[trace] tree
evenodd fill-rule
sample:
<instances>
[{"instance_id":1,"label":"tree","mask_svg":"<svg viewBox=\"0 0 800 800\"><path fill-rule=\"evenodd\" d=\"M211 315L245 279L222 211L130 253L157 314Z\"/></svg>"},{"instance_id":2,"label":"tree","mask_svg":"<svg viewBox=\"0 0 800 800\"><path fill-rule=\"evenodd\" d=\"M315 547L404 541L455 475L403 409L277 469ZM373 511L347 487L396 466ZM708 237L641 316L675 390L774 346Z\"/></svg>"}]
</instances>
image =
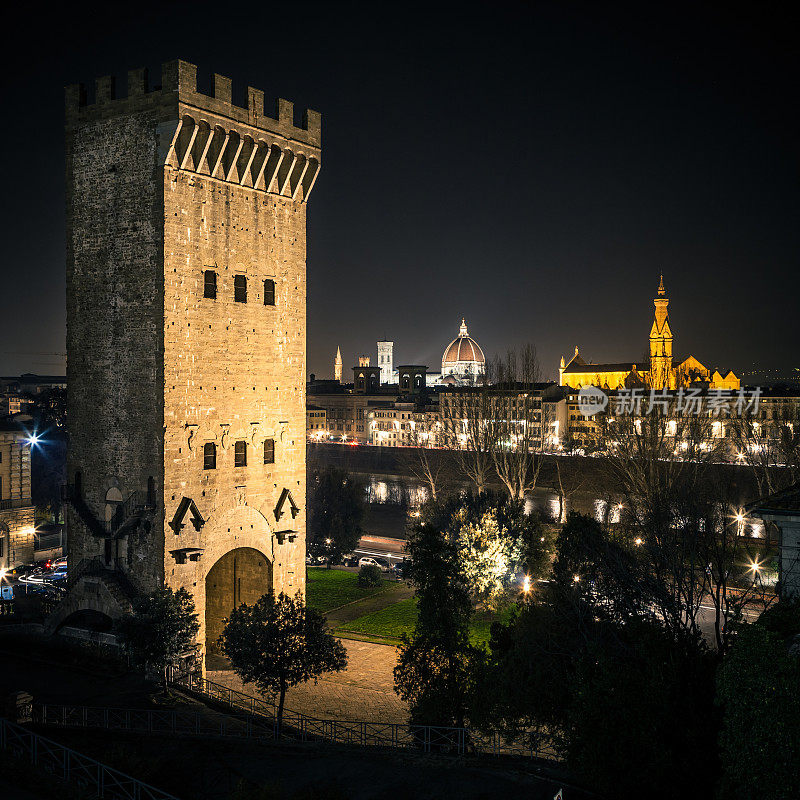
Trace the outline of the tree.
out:
<instances>
[{"instance_id":1,"label":"tree","mask_svg":"<svg viewBox=\"0 0 800 800\"><path fill-rule=\"evenodd\" d=\"M521 500L526 492L535 489L543 461L543 447L549 422L546 418L541 394L536 387L540 377L540 368L535 347L527 343L519 353L513 350L508 351L505 359L497 358L491 365L489 375L493 377L495 382L490 395L490 410L487 423L493 429L491 453L494 467L498 477L513 500Z\"/></svg>"},{"instance_id":2,"label":"tree","mask_svg":"<svg viewBox=\"0 0 800 800\"><path fill-rule=\"evenodd\" d=\"M343 644L331 635L323 616L307 607L299 595L293 598L283 593L275 597L273 593L264 594L253 606L241 605L232 611L220 638L221 649L230 660L234 670L244 682L253 682L261 692L269 696L278 696L277 724L279 733L282 725L285 697L288 688L312 679L316 682L321 674L345 670L347 666L347 652Z\"/></svg>"},{"instance_id":3,"label":"tree","mask_svg":"<svg viewBox=\"0 0 800 800\"><path fill-rule=\"evenodd\" d=\"M403 639L394 673L395 690L402 699L409 703L411 722L417 724L464 727L468 712L483 651L469 643L469 622L471 611L469 593L459 572L456 548L431 524L422 524L417 527L407 547L411 560L410 578L415 587L418 606L418 620L413 635Z\"/></svg>"},{"instance_id":4,"label":"tree","mask_svg":"<svg viewBox=\"0 0 800 800\"><path fill-rule=\"evenodd\" d=\"M454 453L457 469L474 487L478 495L486 489L493 470L492 452L495 446L496 427L492 424L490 387L484 374L478 387L459 387L440 393L440 402L444 440L449 449Z\"/></svg>"},{"instance_id":5,"label":"tree","mask_svg":"<svg viewBox=\"0 0 800 800\"><path fill-rule=\"evenodd\" d=\"M800 661L793 641L800 632L800 602L783 601L764 612L755 623L738 625L736 637L730 652L720 667L717 679L717 701L723 711L720 745L722 768L721 796L753 800L760 798L786 800L800 796L800 697L797 688L800 683Z\"/></svg>"},{"instance_id":6,"label":"tree","mask_svg":"<svg viewBox=\"0 0 800 800\"><path fill-rule=\"evenodd\" d=\"M160 672L163 678L163 690L167 693L167 670L176 665L180 656L195 648L194 641L199 629L198 617L191 594L184 587L174 591L169 587L163 587L139 598L134 602L133 613L125 616L118 623L119 633L135 662Z\"/></svg>"},{"instance_id":7,"label":"tree","mask_svg":"<svg viewBox=\"0 0 800 800\"><path fill-rule=\"evenodd\" d=\"M699 636L701 605L710 603L714 609L717 652L721 657L730 640L731 621L738 619L747 605L762 607L775 595L768 591L763 578L764 551L758 542L742 534L740 510L747 499L743 489L719 465L725 442L718 434L719 420L695 414L655 409L641 416L625 413L601 421L610 452L604 462L608 480L622 497L619 533L638 546L638 554L649 574L666 591L655 601L665 624Z\"/></svg>"},{"instance_id":8,"label":"tree","mask_svg":"<svg viewBox=\"0 0 800 800\"><path fill-rule=\"evenodd\" d=\"M665 592L641 566L636 554L625 542L618 542L594 520L571 513L560 538L551 581L522 605L520 612L509 625L493 624L489 662L475 695L480 699L473 705L474 721L486 729L499 727L512 736L524 736L534 748L552 744L572 768L603 795L636 796L644 793L653 798L712 796L717 763L704 744L715 739L717 718L713 708L714 660L702 641L684 630L669 629L653 609L653 601Z\"/></svg>"},{"instance_id":9,"label":"tree","mask_svg":"<svg viewBox=\"0 0 800 800\"><path fill-rule=\"evenodd\" d=\"M308 547L311 552L325 556L329 569L332 562L339 560L343 554L350 552L357 546L362 533L361 524L365 510L364 489L361 483L351 478L347 472L336 467L330 466L324 470L313 475L309 509L308 532Z\"/></svg>"},{"instance_id":10,"label":"tree","mask_svg":"<svg viewBox=\"0 0 800 800\"><path fill-rule=\"evenodd\" d=\"M521 581L523 572L531 578L544 577L550 566L550 545L548 533L543 527L537 514L526 514L524 502L487 489L481 494L467 494L462 497L452 497L438 503L429 503L424 507L422 520L430 524L444 536L453 547L456 567L471 597L495 607L505 595ZM410 536L413 543L414 531Z\"/></svg>"}]
</instances>

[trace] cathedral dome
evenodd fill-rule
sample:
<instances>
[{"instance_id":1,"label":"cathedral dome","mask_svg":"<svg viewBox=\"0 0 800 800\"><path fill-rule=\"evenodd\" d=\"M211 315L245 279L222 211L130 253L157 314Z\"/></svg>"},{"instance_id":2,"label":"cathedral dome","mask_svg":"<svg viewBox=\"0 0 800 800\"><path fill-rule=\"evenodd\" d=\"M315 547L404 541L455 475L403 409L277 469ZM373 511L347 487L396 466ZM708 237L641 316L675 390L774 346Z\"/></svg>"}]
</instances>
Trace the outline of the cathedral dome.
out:
<instances>
[{"instance_id":1,"label":"cathedral dome","mask_svg":"<svg viewBox=\"0 0 800 800\"><path fill-rule=\"evenodd\" d=\"M443 378L452 374L457 381L471 383L479 376L485 372L485 358L482 350L475 340L469 336L465 322L463 318L458 337L451 342L445 350L442 359L442 372Z\"/></svg>"},{"instance_id":2,"label":"cathedral dome","mask_svg":"<svg viewBox=\"0 0 800 800\"><path fill-rule=\"evenodd\" d=\"M473 362L477 364L485 364L485 358L481 348L473 338L469 336L465 321L462 317L462 322L460 329L459 336L451 342L449 346L445 349L442 361L443 365L454 364L461 362Z\"/></svg>"}]
</instances>

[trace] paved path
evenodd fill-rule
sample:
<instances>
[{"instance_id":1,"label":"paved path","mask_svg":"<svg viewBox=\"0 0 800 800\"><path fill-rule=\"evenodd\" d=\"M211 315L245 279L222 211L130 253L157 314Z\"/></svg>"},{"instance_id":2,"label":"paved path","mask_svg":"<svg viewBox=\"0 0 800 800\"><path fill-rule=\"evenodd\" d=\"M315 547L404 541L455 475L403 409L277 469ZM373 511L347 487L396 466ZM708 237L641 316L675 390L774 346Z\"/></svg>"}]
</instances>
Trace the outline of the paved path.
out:
<instances>
[{"instance_id":1,"label":"paved path","mask_svg":"<svg viewBox=\"0 0 800 800\"><path fill-rule=\"evenodd\" d=\"M351 719L386 722L406 722L408 714L406 704L401 701L394 692L392 671L396 662L396 648L390 646L349 640L341 640L348 650L348 669L340 673L330 673L321 678L317 684L310 683L289 689L286 702L287 708L318 718L333 719ZM207 679L256 696L259 691L251 684L244 685L232 670L208 669Z\"/></svg>"}]
</instances>

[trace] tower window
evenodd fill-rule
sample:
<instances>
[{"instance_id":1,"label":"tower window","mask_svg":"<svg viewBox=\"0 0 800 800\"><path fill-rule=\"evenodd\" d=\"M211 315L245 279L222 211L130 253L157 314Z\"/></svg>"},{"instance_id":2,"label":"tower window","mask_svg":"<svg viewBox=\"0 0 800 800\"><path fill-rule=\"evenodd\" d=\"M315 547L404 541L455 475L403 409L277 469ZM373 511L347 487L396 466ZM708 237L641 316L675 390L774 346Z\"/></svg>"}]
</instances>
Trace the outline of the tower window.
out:
<instances>
[{"instance_id":1,"label":"tower window","mask_svg":"<svg viewBox=\"0 0 800 800\"><path fill-rule=\"evenodd\" d=\"M203 451L203 469L207 470L216 469L216 445L213 443L205 443Z\"/></svg>"},{"instance_id":2,"label":"tower window","mask_svg":"<svg viewBox=\"0 0 800 800\"><path fill-rule=\"evenodd\" d=\"M204 298L211 299L216 299L217 289L217 273L213 270L204 270Z\"/></svg>"},{"instance_id":3,"label":"tower window","mask_svg":"<svg viewBox=\"0 0 800 800\"><path fill-rule=\"evenodd\" d=\"M275 305L275 282L271 279L266 279L264 282L264 305Z\"/></svg>"},{"instance_id":4,"label":"tower window","mask_svg":"<svg viewBox=\"0 0 800 800\"><path fill-rule=\"evenodd\" d=\"M234 298L235 302L246 303L247 301L247 278L243 275L236 275L234 278Z\"/></svg>"},{"instance_id":5,"label":"tower window","mask_svg":"<svg viewBox=\"0 0 800 800\"><path fill-rule=\"evenodd\" d=\"M273 439L266 439L264 443L264 464L271 464L275 462L275 444Z\"/></svg>"},{"instance_id":6,"label":"tower window","mask_svg":"<svg viewBox=\"0 0 800 800\"><path fill-rule=\"evenodd\" d=\"M234 445L234 467L245 467L247 464L247 445L246 441L236 441Z\"/></svg>"}]
</instances>

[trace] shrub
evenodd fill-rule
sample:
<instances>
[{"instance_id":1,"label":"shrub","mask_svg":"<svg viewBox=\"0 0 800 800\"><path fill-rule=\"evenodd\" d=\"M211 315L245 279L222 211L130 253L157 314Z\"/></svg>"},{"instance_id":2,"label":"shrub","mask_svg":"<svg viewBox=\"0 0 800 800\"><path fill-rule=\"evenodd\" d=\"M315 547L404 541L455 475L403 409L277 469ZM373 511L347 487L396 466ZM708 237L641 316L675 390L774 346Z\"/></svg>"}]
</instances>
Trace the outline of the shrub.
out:
<instances>
[{"instance_id":1,"label":"shrub","mask_svg":"<svg viewBox=\"0 0 800 800\"><path fill-rule=\"evenodd\" d=\"M374 565L363 565L360 569L358 575L358 585L363 588L376 588L381 586L383 582L381 571L379 566Z\"/></svg>"}]
</instances>

